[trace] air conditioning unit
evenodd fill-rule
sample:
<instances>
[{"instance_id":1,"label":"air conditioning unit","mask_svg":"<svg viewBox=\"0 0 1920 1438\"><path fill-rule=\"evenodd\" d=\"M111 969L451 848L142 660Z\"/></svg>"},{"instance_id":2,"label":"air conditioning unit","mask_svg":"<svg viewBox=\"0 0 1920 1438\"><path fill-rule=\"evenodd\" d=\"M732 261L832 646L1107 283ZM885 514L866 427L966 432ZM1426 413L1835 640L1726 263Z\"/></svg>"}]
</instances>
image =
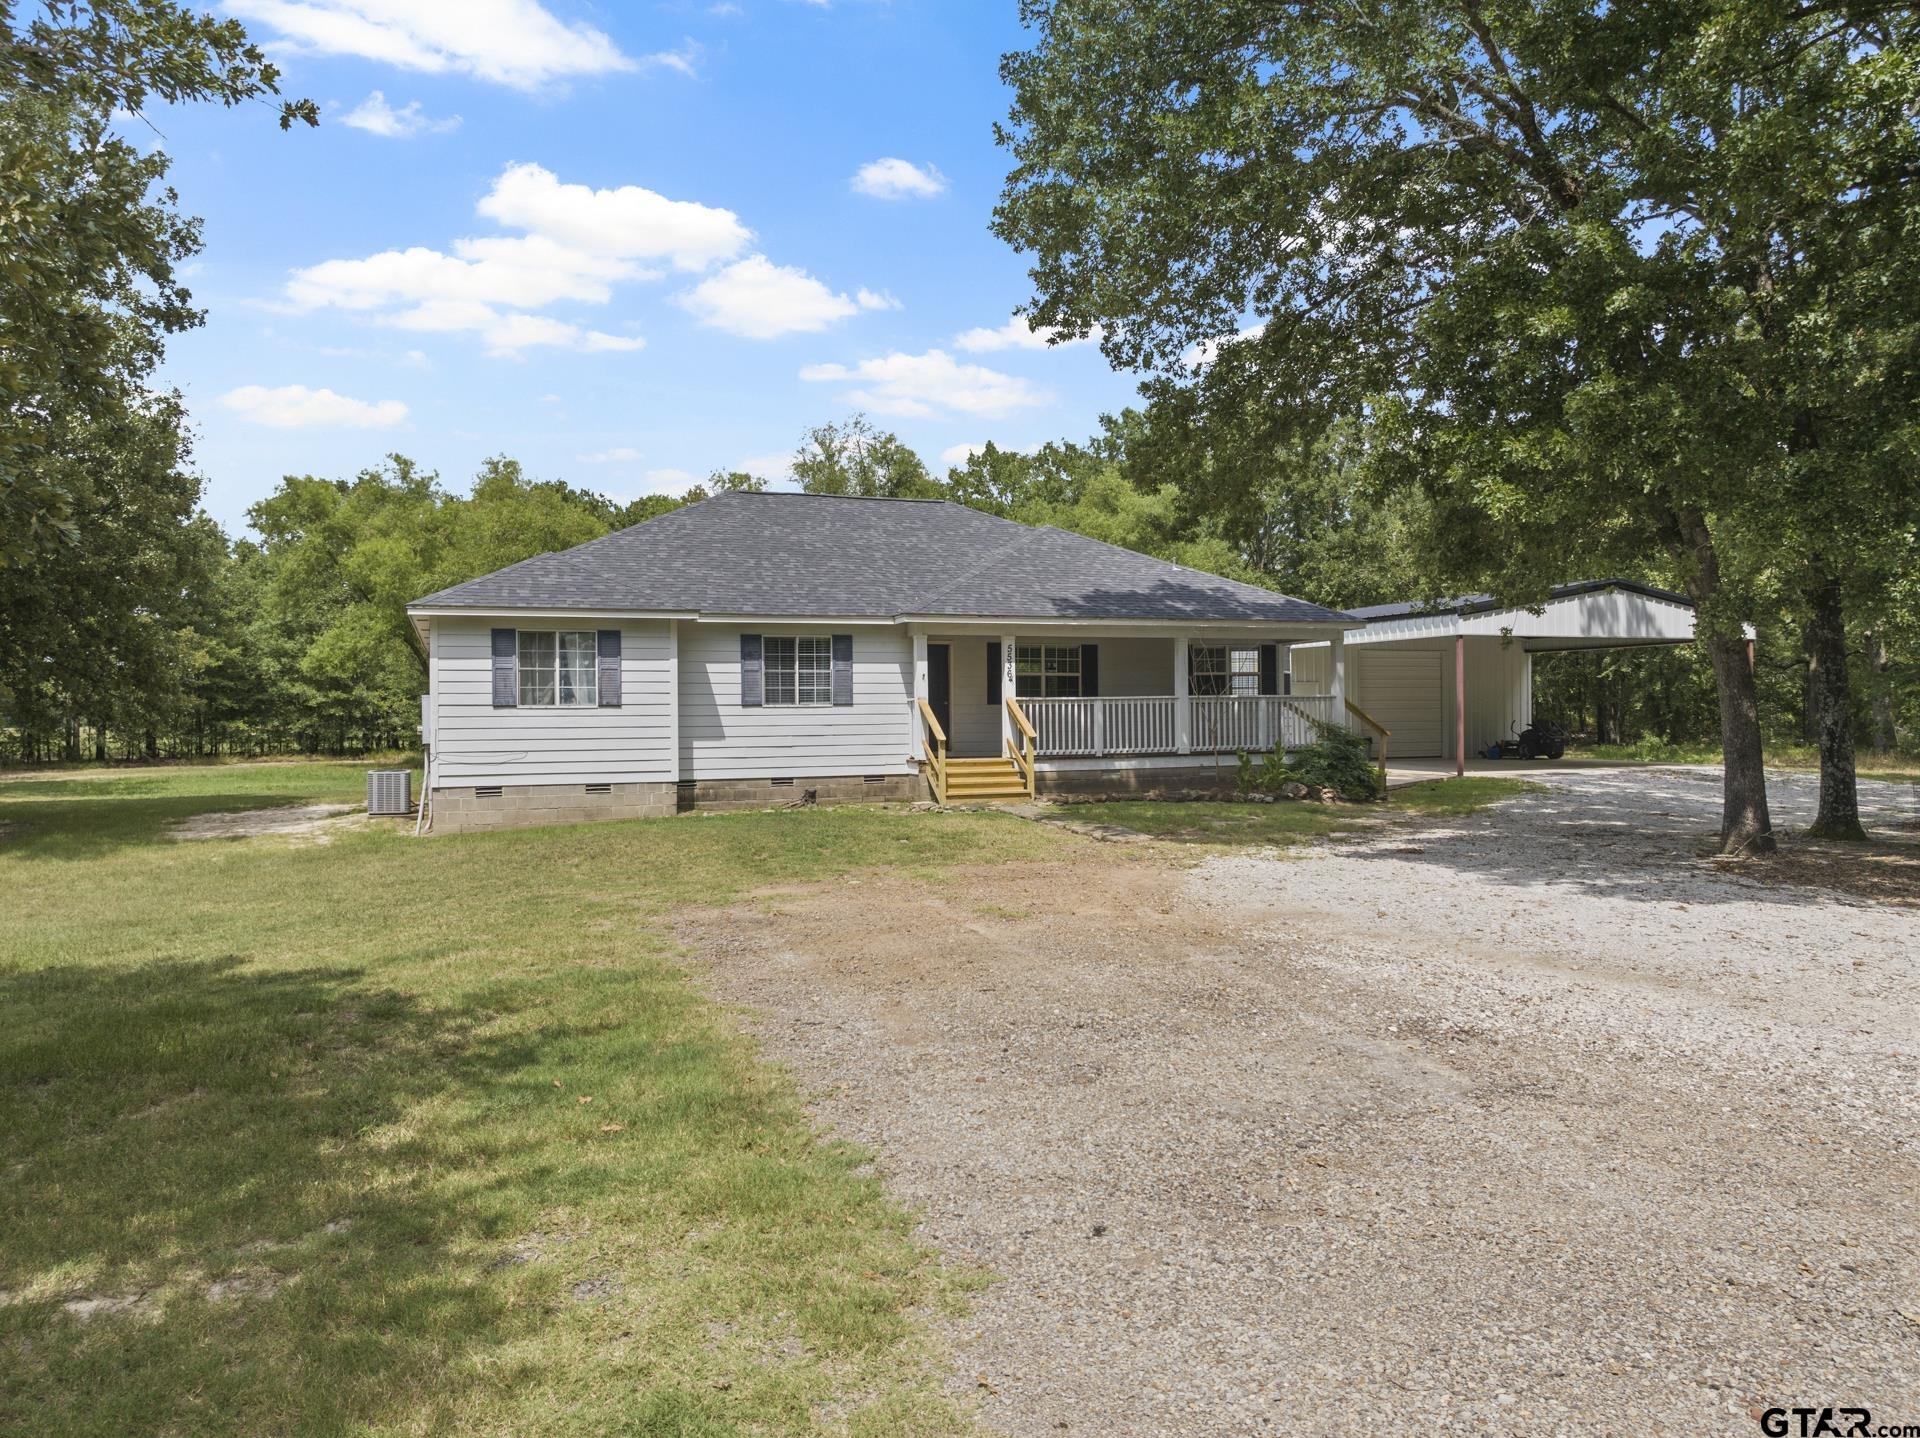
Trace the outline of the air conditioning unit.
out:
<instances>
[{"instance_id":1,"label":"air conditioning unit","mask_svg":"<svg viewBox=\"0 0 1920 1438\"><path fill-rule=\"evenodd\" d=\"M367 804L369 815L408 816L413 814L414 807L411 795L411 770L392 771L367 771Z\"/></svg>"}]
</instances>

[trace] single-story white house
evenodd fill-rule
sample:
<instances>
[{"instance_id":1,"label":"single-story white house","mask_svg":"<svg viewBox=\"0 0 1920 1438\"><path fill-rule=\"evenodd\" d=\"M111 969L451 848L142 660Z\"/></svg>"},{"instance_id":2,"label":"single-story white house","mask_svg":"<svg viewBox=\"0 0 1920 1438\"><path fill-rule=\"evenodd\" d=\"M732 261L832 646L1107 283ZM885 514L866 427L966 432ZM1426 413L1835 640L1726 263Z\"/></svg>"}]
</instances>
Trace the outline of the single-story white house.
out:
<instances>
[{"instance_id":1,"label":"single-story white house","mask_svg":"<svg viewBox=\"0 0 1920 1438\"><path fill-rule=\"evenodd\" d=\"M1347 725L1404 754L1399 733L1348 692L1349 646L1365 648L1373 700L1416 730L1437 720L1447 669L1417 660L1408 675L1371 667L1379 628L1359 617L1138 554L1052 527L1033 528L945 501L729 492L566 551L543 555L416 600L407 610L429 657L429 690L421 702L427 797L438 830L664 814L701 806L763 806L802 799L997 799L1076 790L1218 787L1231 782L1239 752L1305 745L1326 725ZM1501 703L1512 709L1526 650L1477 660L1508 676ZM1592 638L1653 620L1621 613L1589 629ZM1411 744L1438 754L1441 738L1424 733ZM1429 691L1417 704L1402 695L1409 683Z\"/></svg>"}]
</instances>

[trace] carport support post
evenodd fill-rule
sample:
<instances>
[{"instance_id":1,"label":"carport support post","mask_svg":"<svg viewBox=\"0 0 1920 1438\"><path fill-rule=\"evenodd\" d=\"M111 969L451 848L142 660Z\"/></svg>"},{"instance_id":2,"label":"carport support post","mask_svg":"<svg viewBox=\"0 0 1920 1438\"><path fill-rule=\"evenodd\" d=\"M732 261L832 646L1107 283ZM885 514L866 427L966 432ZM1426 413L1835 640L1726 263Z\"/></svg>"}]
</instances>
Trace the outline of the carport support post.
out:
<instances>
[{"instance_id":1,"label":"carport support post","mask_svg":"<svg viewBox=\"0 0 1920 1438\"><path fill-rule=\"evenodd\" d=\"M1456 730L1455 738L1456 760L1456 777L1463 777L1465 772L1466 740L1464 655L1464 634L1456 634L1454 659L1455 677L1455 708Z\"/></svg>"},{"instance_id":2,"label":"carport support post","mask_svg":"<svg viewBox=\"0 0 1920 1438\"><path fill-rule=\"evenodd\" d=\"M1347 723L1345 705L1347 689L1346 682L1346 642L1343 632L1336 632L1331 638L1329 644L1329 693L1331 698L1330 713L1330 722L1344 727Z\"/></svg>"}]
</instances>

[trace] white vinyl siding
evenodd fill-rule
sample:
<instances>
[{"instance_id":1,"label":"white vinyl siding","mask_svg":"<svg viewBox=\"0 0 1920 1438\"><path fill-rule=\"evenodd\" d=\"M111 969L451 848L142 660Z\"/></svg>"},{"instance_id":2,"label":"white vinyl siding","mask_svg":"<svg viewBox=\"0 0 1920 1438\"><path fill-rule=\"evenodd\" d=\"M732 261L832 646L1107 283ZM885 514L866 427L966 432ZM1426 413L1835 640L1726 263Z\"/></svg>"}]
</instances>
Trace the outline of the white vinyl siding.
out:
<instances>
[{"instance_id":1,"label":"white vinyl siding","mask_svg":"<svg viewBox=\"0 0 1920 1438\"><path fill-rule=\"evenodd\" d=\"M544 704L496 708L492 705L490 636L493 627L521 628L511 619L481 617L473 619L436 618L431 621L433 770L436 787L538 784L655 782L674 780L669 625L663 621L606 622L596 626L621 629L622 704L618 707ZM559 627L552 621L528 623L526 629L553 635ZM592 674L593 652L590 646L583 667Z\"/></svg>"},{"instance_id":2,"label":"white vinyl siding","mask_svg":"<svg viewBox=\"0 0 1920 1438\"><path fill-rule=\"evenodd\" d=\"M688 780L888 774L907 773L912 749L912 647L905 628L898 626L848 626L853 638L853 704L783 707L770 702L757 708L740 705L740 634L759 633L765 640L818 636L835 626L825 623L800 626L680 623L681 779Z\"/></svg>"}]
</instances>

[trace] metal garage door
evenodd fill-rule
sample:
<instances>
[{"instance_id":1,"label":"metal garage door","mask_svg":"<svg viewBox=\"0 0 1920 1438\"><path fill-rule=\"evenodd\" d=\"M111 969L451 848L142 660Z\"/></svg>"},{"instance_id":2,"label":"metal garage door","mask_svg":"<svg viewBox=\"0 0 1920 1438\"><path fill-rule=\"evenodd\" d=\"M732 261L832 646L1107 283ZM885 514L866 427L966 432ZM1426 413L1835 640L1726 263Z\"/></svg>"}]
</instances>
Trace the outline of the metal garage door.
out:
<instances>
[{"instance_id":1,"label":"metal garage door","mask_svg":"<svg viewBox=\"0 0 1920 1438\"><path fill-rule=\"evenodd\" d=\"M1434 651L1389 651L1358 646L1349 650L1350 662L1356 667L1356 702L1390 731L1389 757L1408 758L1441 756L1443 740L1442 655Z\"/></svg>"}]
</instances>

